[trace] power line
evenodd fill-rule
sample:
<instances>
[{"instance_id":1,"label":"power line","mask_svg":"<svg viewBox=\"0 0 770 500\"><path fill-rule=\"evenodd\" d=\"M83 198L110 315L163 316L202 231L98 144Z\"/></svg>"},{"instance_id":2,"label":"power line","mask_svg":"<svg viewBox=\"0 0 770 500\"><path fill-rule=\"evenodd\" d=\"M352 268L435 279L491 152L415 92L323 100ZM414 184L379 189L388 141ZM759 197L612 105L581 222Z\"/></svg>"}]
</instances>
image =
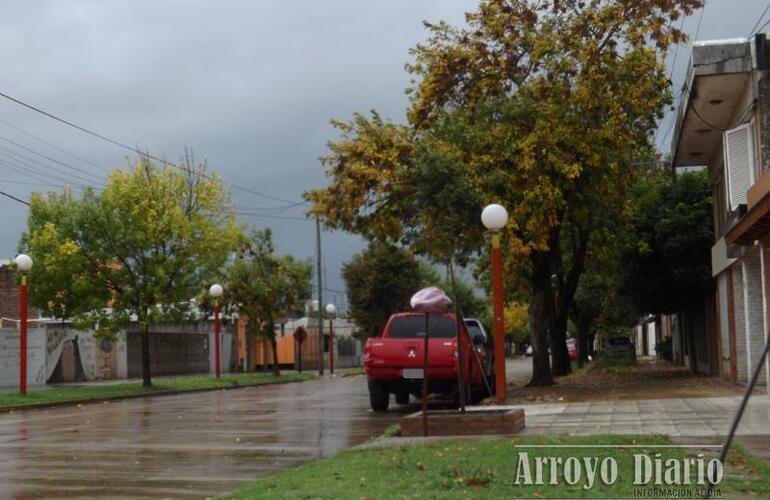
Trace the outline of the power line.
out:
<instances>
[{"instance_id":1,"label":"power line","mask_svg":"<svg viewBox=\"0 0 770 500\"><path fill-rule=\"evenodd\" d=\"M768 26L769 23L770 25L770 19L764 23L757 31L757 33L761 32L764 28Z\"/></svg>"},{"instance_id":2,"label":"power line","mask_svg":"<svg viewBox=\"0 0 770 500\"><path fill-rule=\"evenodd\" d=\"M94 131L57 116L42 109L15 98L7 94L0 92L0 96L30 110L34 111L56 121L121 148L134 153L141 157L145 157L161 163L182 170L186 170L175 163L160 158L147 151L142 151L138 149ZM286 203L297 203L296 200L290 200L260 192L255 190L236 185L231 185L231 188L244 192ZM201 174L207 179L211 179L210 175ZM300 203L307 204L305 201Z\"/></svg>"},{"instance_id":3,"label":"power line","mask_svg":"<svg viewBox=\"0 0 770 500\"><path fill-rule=\"evenodd\" d=\"M3 191L0 191L0 195L2 195L18 202L23 204L30 207L30 203L17 197L7 193Z\"/></svg>"},{"instance_id":4,"label":"power line","mask_svg":"<svg viewBox=\"0 0 770 500\"><path fill-rule=\"evenodd\" d=\"M84 163L108 173L108 169L94 162L84 158L43 138L36 135L24 129L4 120L0 119L0 123L38 141L67 155Z\"/></svg>"},{"instance_id":5,"label":"power line","mask_svg":"<svg viewBox=\"0 0 770 500\"><path fill-rule=\"evenodd\" d=\"M762 13L755 24L749 32L746 37L747 39L751 37L754 33L754 31L761 22L764 17L770 9L770 2L768 2L768 4L762 12Z\"/></svg>"},{"instance_id":6,"label":"power line","mask_svg":"<svg viewBox=\"0 0 770 500\"><path fill-rule=\"evenodd\" d=\"M0 136L0 140L13 145L23 150L45 159L53 163L55 163L63 167L83 174L92 177L97 181L101 181L101 178L94 174L86 170L71 165L48 156L33 149L25 146L5 137Z\"/></svg>"},{"instance_id":7,"label":"power line","mask_svg":"<svg viewBox=\"0 0 770 500\"><path fill-rule=\"evenodd\" d=\"M239 207L238 206L239 210L248 211L263 211L280 210L284 210L304 205L304 202L298 202L300 203L295 203L284 205L275 206L257 207Z\"/></svg>"},{"instance_id":8,"label":"power line","mask_svg":"<svg viewBox=\"0 0 770 500\"><path fill-rule=\"evenodd\" d=\"M49 182L52 179L64 183L64 185L71 184L70 182L54 176L42 174L37 170L26 169L16 165L9 163L2 159L0 159L0 167L7 169L38 181L42 184L53 186L55 186ZM84 186L76 185L80 188Z\"/></svg>"},{"instance_id":9,"label":"power line","mask_svg":"<svg viewBox=\"0 0 770 500\"><path fill-rule=\"evenodd\" d=\"M242 212L236 211L236 214L241 216L263 218L275 219L286 220L294 220L309 221L309 219L302 217L285 216L275 215L259 214L246 212Z\"/></svg>"},{"instance_id":10,"label":"power line","mask_svg":"<svg viewBox=\"0 0 770 500\"><path fill-rule=\"evenodd\" d=\"M64 188L65 186L57 184L53 184L48 182L39 182L23 181L11 179L0 179L0 183L13 184L32 186L43 186Z\"/></svg>"},{"instance_id":11,"label":"power line","mask_svg":"<svg viewBox=\"0 0 770 500\"><path fill-rule=\"evenodd\" d=\"M680 46L682 44L678 43L676 45L673 59L669 76L669 80L673 83L673 76ZM681 32L683 29L685 18L683 14L680 24L679 31Z\"/></svg>"},{"instance_id":12,"label":"power line","mask_svg":"<svg viewBox=\"0 0 770 500\"><path fill-rule=\"evenodd\" d=\"M697 26L695 35L693 39L695 41L697 41L702 23L704 15L706 5L705 1L704 4L701 10L698 23Z\"/></svg>"},{"instance_id":13,"label":"power line","mask_svg":"<svg viewBox=\"0 0 770 500\"><path fill-rule=\"evenodd\" d=\"M65 175L78 180L81 182L94 183L94 180L72 173L63 172L51 166L17 152L8 149L4 147L0 146L0 154L10 158L10 159L18 164L21 164L33 171L45 176L50 176L55 178L58 180L66 183L71 182L71 180L52 174L44 169L51 170L57 174ZM103 183L98 186L103 188Z\"/></svg>"},{"instance_id":14,"label":"power line","mask_svg":"<svg viewBox=\"0 0 770 500\"><path fill-rule=\"evenodd\" d=\"M706 3L705 1L700 11L700 15L693 40L697 41L703 20ZM679 48L679 44L677 44L670 72L669 81L673 82L673 76ZM669 126L660 143L664 143L672 131L677 117L674 117ZM681 92L674 98L674 102L681 98L683 91L679 91ZM657 139L661 129L657 129L654 140L657 144ZM685 17L683 17L681 22L680 29L683 29Z\"/></svg>"}]
</instances>

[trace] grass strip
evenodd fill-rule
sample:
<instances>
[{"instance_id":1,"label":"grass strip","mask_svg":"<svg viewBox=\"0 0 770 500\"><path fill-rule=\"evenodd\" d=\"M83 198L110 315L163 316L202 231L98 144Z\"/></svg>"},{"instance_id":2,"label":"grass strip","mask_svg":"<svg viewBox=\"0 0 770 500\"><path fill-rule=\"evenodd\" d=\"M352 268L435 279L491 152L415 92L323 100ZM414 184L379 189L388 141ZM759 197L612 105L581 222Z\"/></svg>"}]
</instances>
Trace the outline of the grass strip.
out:
<instances>
[{"instance_id":1,"label":"grass strip","mask_svg":"<svg viewBox=\"0 0 770 500\"><path fill-rule=\"evenodd\" d=\"M209 375L180 376L176 377L155 377L151 388L144 388L140 380L135 382L73 385L69 387L57 386L31 390L23 396L15 392L0 393L0 409L11 407L35 406L74 401L86 401L167 393L252 386L308 380L315 378L314 374L289 372L277 377L270 373L242 373L225 375L218 379Z\"/></svg>"},{"instance_id":2,"label":"grass strip","mask_svg":"<svg viewBox=\"0 0 770 500\"><path fill-rule=\"evenodd\" d=\"M665 436L635 436L598 435L581 437L554 436L547 437L505 438L480 441L445 441L431 444L409 445L346 451L327 459L311 463L258 480L224 497L238 499L346 499L437 498L634 498L634 454L646 454L654 459L659 452L662 460L696 458L693 450L665 447L672 442ZM598 477L590 489L583 479L573 486L566 483L562 476L552 485L545 466L545 485L515 485L520 452L527 452L531 464L536 457L579 457L596 457L599 461L611 456L619 465L616 483L606 485ZM770 494L770 469L766 463L756 460L741 449L736 449L728 461L724 480L720 485L721 493L738 492L767 498ZM556 448L526 448L521 446L534 444L567 446ZM676 489L691 488L697 497L697 485L675 486ZM616 445L633 445L639 447L627 448Z\"/></svg>"}]
</instances>

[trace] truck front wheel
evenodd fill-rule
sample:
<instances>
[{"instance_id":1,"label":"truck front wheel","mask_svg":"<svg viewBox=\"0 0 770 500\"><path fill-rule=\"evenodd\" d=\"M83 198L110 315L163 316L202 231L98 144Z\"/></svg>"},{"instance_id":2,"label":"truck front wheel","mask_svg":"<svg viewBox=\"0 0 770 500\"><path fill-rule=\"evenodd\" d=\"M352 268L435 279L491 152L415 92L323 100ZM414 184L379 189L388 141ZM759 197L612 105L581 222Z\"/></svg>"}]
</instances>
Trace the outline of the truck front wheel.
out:
<instances>
[{"instance_id":1,"label":"truck front wheel","mask_svg":"<svg viewBox=\"0 0 770 500\"><path fill-rule=\"evenodd\" d=\"M370 405L373 411L382 412L387 411L389 405L390 395L383 381L371 380L368 383L370 399Z\"/></svg>"}]
</instances>

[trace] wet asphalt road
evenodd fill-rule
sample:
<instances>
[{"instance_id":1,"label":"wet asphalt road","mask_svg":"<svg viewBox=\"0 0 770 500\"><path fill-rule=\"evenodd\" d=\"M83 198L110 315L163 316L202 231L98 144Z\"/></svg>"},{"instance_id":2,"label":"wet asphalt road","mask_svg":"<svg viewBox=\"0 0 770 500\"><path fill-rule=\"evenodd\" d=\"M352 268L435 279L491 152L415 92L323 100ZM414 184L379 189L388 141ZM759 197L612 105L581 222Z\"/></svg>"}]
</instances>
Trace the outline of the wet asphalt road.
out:
<instances>
[{"instance_id":1,"label":"wet asphalt road","mask_svg":"<svg viewBox=\"0 0 770 500\"><path fill-rule=\"evenodd\" d=\"M384 414L370 412L365 376L357 376L290 384L139 399L0 414L0 498L203 498L225 493L259 477L330 455L379 435L406 414L419 410L419 403L399 407L392 401L391 410ZM532 358L514 358L507 361L508 378L530 376Z\"/></svg>"},{"instance_id":2,"label":"wet asphalt road","mask_svg":"<svg viewBox=\"0 0 770 500\"><path fill-rule=\"evenodd\" d=\"M0 415L0 498L200 498L221 494L262 476L328 455L376 436L406 413L417 410L417 404L398 408L385 414L370 412L365 378L360 376L291 384L172 396L142 398L109 403L26 411Z\"/></svg>"}]
</instances>

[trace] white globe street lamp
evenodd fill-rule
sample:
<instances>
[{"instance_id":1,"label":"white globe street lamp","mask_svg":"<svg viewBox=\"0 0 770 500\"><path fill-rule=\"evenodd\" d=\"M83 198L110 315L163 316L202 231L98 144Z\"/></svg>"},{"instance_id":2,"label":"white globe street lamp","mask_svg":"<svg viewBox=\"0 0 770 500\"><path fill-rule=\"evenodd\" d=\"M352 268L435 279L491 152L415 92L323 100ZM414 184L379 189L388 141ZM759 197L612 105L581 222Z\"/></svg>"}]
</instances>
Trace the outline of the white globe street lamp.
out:
<instances>
[{"instance_id":1,"label":"white globe street lamp","mask_svg":"<svg viewBox=\"0 0 770 500\"><path fill-rule=\"evenodd\" d=\"M223 293L223 288L221 285L217 284L212 284L209 290L210 297L211 296L215 298L221 297Z\"/></svg>"},{"instance_id":2,"label":"white globe street lamp","mask_svg":"<svg viewBox=\"0 0 770 500\"><path fill-rule=\"evenodd\" d=\"M493 325L495 372L496 379L495 384L496 400L498 404L504 404L506 400L506 371L505 367L504 332L503 310L504 306L502 276L502 260L500 244L500 230L506 226L508 218L507 210L501 204L489 204L483 210L481 216L482 223L492 234L492 247L491 256L493 308Z\"/></svg>"},{"instance_id":3,"label":"white globe street lamp","mask_svg":"<svg viewBox=\"0 0 770 500\"><path fill-rule=\"evenodd\" d=\"M504 228L507 223L508 217L508 212L501 204L489 204L483 210L481 216L482 223L485 227L487 229L491 231L498 231Z\"/></svg>"},{"instance_id":4,"label":"white globe street lamp","mask_svg":"<svg viewBox=\"0 0 770 500\"><path fill-rule=\"evenodd\" d=\"M20 329L20 353L19 392L22 396L26 394L27 380L27 330L28 302L27 279L27 274L31 269L33 265L32 259L29 255L23 254L19 254L15 259L16 266L21 275L21 283L19 296L20 300L19 317L20 321L19 325Z\"/></svg>"},{"instance_id":5,"label":"white globe street lamp","mask_svg":"<svg viewBox=\"0 0 770 500\"><path fill-rule=\"evenodd\" d=\"M334 372L334 340L333 319L336 314L336 306L332 303L330 303L325 306L325 310L329 318L329 363L330 373L332 377L335 377Z\"/></svg>"},{"instance_id":6,"label":"white globe street lamp","mask_svg":"<svg viewBox=\"0 0 770 500\"><path fill-rule=\"evenodd\" d=\"M209 290L210 296L214 298L214 327L215 333L214 337L215 363L215 374L216 378L220 378L221 370L220 339L220 332L221 328L220 323L220 312L219 297L221 297L223 293L223 287L219 284L212 284Z\"/></svg>"},{"instance_id":7,"label":"white globe street lamp","mask_svg":"<svg viewBox=\"0 0 770 500\"><path fill-rule=\"evenodd\" d=\"M29 255L23 254L19 254L15 259L15 261L17 268L20 272L25 273L30 271L33 265L33 260Z\"/></svg>"}]
</instances>

